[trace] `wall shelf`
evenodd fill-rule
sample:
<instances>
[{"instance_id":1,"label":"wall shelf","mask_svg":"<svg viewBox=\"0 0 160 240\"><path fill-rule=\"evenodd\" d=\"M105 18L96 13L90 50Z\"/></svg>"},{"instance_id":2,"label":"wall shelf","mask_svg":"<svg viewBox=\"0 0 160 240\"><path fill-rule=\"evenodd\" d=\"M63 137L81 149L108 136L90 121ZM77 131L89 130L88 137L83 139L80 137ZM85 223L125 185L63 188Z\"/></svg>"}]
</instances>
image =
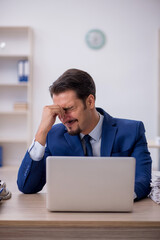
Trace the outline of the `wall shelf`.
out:
<instances>
[{"instance_id":1,"label":"wall shelf","mask_svg":"<svg viewBox=\"0 0 160 240\"><path fill-rule=\"evenodd\" d=\"M18 110L16 111L0 111L0 115L24 115L28 114L28 113L27 109L26 111Z\"/></svg>"},{"instance_id":2,"label":"wall shelf","mask_svg":"<svg viewBox=\"0 0 160 240\"><path fill-rule=\"evenodd\" d=\"M29 83L22 83L24 82L18 83L8 83L10 82L7 83L3 82L5 83L1 82L0 85L0 87L28 87L29 85Z\"/></svg>"},{"instance_id":3,"label":"wall shelf","mask_svg":"<svg viewBox=\"0 0 160 240\"><path fill-rule=\"evenodd\" d=\"M0 59L6 58L10 59L8 58L15 59L26 59L30 58L26 55L22 54L23 55L17 54L19 55L12 54L14 55L4 54L0 54Z\"/></svg>"},{"instance_id":4,"label":"wall shelf","mask_svg":"<svg viewBox=\"0 0 160 240\"><path fill-rule=\"evenodd\" d=\"M0 143L27 143L27 139L20 139L12 138L14 139L10 138L5 138L1 139L0 137Z\"/></svg>"}]
</instances>

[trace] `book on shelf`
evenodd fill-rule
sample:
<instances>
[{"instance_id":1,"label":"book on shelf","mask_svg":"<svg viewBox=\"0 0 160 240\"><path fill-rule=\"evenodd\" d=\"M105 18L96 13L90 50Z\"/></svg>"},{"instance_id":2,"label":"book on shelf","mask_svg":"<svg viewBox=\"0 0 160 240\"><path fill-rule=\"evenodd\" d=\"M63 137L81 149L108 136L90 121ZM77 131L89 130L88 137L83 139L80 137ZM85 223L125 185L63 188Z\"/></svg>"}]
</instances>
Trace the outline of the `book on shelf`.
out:
<instances>
[{"instance_id":1,"label":"book on shelf","mask_svg":"<svg viewBox=\"0 0 160 240\"><path fill-rule=\"evenodd\" d=\"M28 104L25 102L18 102L14 103L14 107L13 105L15 111L26 111L28 108Z\"/></svg>"},{"instance_id":2,"label":"book on shelf","mask_svg":"<svg viewBox=\"0 0 160 240\"><path fill-rule=\"evenodd\" d=\"M29 74L29 64L28 60L22 60L18 61L18 81L21 82L28 82Z\"/></svg>"}]
</instances>

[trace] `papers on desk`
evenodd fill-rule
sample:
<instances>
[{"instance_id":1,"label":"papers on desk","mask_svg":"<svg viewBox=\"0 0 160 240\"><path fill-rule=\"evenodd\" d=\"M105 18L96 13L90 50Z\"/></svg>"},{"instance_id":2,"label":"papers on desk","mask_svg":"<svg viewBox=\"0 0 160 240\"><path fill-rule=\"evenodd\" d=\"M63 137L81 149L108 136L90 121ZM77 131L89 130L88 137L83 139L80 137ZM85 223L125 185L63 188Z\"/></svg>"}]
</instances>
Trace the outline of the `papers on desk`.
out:
<instances>
[{"instance_id":1,"label":"papers on desk","mask_svg":"<svg viewBox=\"0 0 160 240\"><path fill-rule=\"evenodd\" d=\"M158 204L160 204L160 171L156 171L152 173L152 180L151 185L152 189L150 194L149 196L152 200Z\"/></svg>"}]
</instances>

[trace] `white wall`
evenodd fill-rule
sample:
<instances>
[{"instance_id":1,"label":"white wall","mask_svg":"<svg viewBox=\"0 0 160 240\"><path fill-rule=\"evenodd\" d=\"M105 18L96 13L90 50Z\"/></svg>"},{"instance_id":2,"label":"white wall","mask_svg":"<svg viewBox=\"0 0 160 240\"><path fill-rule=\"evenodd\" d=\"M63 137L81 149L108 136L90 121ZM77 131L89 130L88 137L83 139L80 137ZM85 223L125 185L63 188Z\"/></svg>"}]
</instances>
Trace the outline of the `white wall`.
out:
<instances>
[{"instance_id":1,"label":"white wall","mask_svg":"<svg viewBox=\"0 0 160 240\"><path fill-rule=\"evenodd\" d=\"M147 137L153 139L158 133L158 108L157 104L158 98L158 31L160 28L160 0L44 0L0 0L0 25L11 26L27 25L32 27L34 32L34 61L33 65L34 69L33 81L33 134L35 133L41 117L41 111L43 105L52 103L48 90L49 85L55 80L68 68L79 68L87 71L91 74L95 81L97 86L97 106L101 106L113 116L141 120L145 123ZM89 49L86 45L84 40L86 32L93 28L99 28L105 32L107 39L105 47L98 51Z\"/></svg>"}]
</instances>

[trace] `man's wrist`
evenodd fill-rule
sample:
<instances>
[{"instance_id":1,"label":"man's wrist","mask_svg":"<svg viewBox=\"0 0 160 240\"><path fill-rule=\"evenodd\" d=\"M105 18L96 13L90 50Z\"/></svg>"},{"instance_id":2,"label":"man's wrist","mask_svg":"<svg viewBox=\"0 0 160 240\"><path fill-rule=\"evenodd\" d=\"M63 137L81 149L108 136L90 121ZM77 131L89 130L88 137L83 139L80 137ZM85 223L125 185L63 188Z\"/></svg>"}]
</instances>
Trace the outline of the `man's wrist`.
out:
<instances>
[{"instance_id":1,"label":"man's wrist","mask_svg":"<svg viewBox=\"0 0 160 240\"><path fill-rule=\"evenodd\" d=\"M42 128L40 126L35 136L35 141L39 142L41 145L45 146L46 142L46 140L48 132L45 128L45 130Z\"/></svg>"},{"instance_id":2,"label":"man's wrist","mask_svg":"<svg viewBox=\"0 0 160 240\"><path fill-rule=\"evenodd\" d=\"M33 160L38 161L39 161L43 158L45 150L45 146L41 145L41 143L40 143L34 139L31 145L28 150L30 156Z\"/></svg>"}]
</instances>

